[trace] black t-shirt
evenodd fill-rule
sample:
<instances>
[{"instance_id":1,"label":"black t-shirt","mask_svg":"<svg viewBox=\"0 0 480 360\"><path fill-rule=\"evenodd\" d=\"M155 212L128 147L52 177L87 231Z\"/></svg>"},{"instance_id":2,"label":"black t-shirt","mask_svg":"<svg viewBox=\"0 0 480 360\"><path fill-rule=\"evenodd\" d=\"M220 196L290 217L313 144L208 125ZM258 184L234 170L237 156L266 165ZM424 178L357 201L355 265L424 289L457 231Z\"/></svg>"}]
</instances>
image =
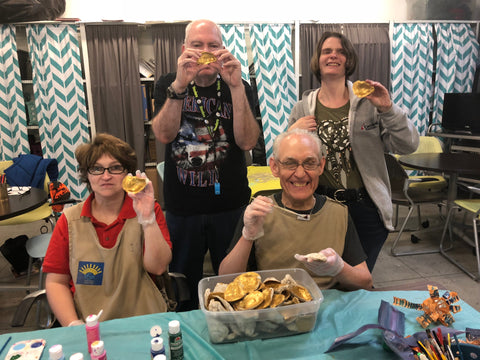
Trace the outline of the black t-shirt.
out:
<instances>
[{"instance_id":1,"label":"black t-shirt","mask_svg":"<svg viewBox=\"0 0 480 360\"><path fill-rule=\"evenodd\" d=\"M349 213L348 218L348 224L345 236L345 244L343 253L339 254L345 262L352 266L356 266L366 260L367 257L360 242L354 223ZM242 235L243 221L243 214L242 214L236 228L233 238L227 251L228 254L235 246ZM249 271L256 271L257 269L255 254L255 243L254 243L251 250L248 262L247 269ZM312 213L314 214L321 210L325 203L326 199L323 195L314 194L316 201ZM282 191L274 194L275 201L278 205L283 207L281 197ZM301 214L309 214L311 210L303 211L291 210ZM318 251L321 249L312 249L312 251Z\"/></svg>"},{"instance_id":2,"label":"black t-shirt","mask_svg":"<svg viewBox=\"0 0 480 360\"><path fill-rule=\"evenodd\" d=\"M198 97L202 102L206 115L206 120L202 115L194 95L191 83L188 87L188 94L183 103L180 129L175 139L166 146L165 158L164 191L165 209L177 215L190 215L222 212L242 207L249 202L251 192L248 184L245 157L243 150L239 148L235 142L233 128L233 108L230 90L227 84L220 79L220 95L221 108L218 112L218 99L217 82L208 87L197 87ZM154 93L155 109L160 110L166 100L166 89L175 80L175 74L171 73L160 77L156 84ZM245 91L252 111L254 104L251 87L244 81Z\"/></svg>"}]
</instances>

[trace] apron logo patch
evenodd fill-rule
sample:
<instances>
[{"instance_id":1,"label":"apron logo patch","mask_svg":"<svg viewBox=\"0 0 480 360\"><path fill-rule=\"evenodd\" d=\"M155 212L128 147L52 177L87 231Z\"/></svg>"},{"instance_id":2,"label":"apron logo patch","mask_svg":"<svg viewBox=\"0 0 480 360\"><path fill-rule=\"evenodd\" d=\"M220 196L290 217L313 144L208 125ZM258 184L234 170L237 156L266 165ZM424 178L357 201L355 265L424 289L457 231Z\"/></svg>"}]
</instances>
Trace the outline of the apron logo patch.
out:
<instances>
[{"instance_id":1,"label":"apron logo patch","mask_svg":"<svg viewBox=\"0 0 480 360\"><path fill-rule=\"evenodd\" d=\"M104 263L96 262L92 262L80 261L78 267L77 281L76 282L77 284L86 285L101 285L103 280L103 275Z\"/></svg>"}]
</instances>

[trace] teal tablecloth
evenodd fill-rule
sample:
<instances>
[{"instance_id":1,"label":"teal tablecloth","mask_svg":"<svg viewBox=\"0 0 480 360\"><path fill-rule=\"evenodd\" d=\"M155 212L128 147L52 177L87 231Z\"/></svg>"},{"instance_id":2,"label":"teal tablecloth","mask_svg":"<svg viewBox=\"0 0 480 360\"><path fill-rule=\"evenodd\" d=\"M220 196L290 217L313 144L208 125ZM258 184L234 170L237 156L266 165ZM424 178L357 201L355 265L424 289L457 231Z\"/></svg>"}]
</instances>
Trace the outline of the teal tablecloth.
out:
<instances>
[{"instance_id":1,"label":"teal tablecloth","mask_svg":"<svg viewBox=\"0 0 480 360\"><path fill-rule=\"evenodd\" d=\"M325 299L320 307L315 328L309 333L273 339L245 341L237 343L213 345L210 341L204 315L200 310L183 313L166 313L100 322L101 337L104 341L109 360L135 360L150 359L150 328L154 325L162 326L164 343L168 343L167 331L169 321L175 319L180 321L183 333L185 359L276 359L396 359L395 355L383 347L382 334L380 330L369 330L335 352L324 354L336 337L355 331L361 326L367 324L376 324L381 299L393 304L393 296L402 297L414 302L421 302L429 296L428 291L358 291L346 293L334 290L323 290ZM4 359L9 347L17 341L41 338L45 339L47 343L41 359L48 360L48 348L55 344L62 344L67 360L73 353L80 352L87 355L85 330L83 326L68 328L60 328L30 332L6 334L0 335L0 348L9 336L13 336L7 348L0 355L0 359ZM452 327L462 331L467 327L478 328L480 323L480 313L464 302L460 300L462 311L454 315L455 321ZM413 309L397 308L406 314L406 336L423 330L415 318L422 313Z\"/></svg>"}]
</instances>

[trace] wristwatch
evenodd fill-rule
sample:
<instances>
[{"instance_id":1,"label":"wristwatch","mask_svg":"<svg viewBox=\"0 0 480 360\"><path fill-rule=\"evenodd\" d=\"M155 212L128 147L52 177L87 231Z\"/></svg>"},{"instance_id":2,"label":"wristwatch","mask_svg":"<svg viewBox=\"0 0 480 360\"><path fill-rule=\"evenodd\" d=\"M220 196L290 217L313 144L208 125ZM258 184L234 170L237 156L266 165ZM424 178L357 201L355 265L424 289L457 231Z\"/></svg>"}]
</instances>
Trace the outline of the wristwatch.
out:
<instances>
[{"instance_id":1,"label":"wristwatch","mask_svg":"<svg viewBox=\"0 0 480 360\"><path fill-rule=\"evenodd\" d=\"M187 96L188 92L188 88L185 89L185 91L179 94L177 94L171 85L167 88L166 92L167 98L173 99L176 100L182 100Z\"/></svg>"}]
</instances>

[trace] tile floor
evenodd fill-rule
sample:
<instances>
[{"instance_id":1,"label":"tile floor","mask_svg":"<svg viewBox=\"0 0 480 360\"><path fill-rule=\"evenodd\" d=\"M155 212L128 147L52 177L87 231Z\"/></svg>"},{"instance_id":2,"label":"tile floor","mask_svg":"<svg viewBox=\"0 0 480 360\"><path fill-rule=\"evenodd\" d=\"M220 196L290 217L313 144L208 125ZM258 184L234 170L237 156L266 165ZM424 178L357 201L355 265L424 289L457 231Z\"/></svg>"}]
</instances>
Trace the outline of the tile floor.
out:
<instances>
[{"instance_id":1,"label":"tile floor","mask_svg":"<svg viewBox=\"0 0 480 360\"><path fill-rule=\"evenodd\" d=\"M396 233L391 233L380 255L373 273L374 285L377 290L388 289L399 289L426 290L428 284L436 284L442 289L457 291L461 299L480 311L480 283L473 280L439 254L419 255L412 256L394 257L390 255L390 247ZM24 291L0 292L0 333L33 330L35 326L35 310L30 312L24 327L11 328L10 323L17 305L25 295ZM421 241L417 244L411 244L410 239L411 233L405 233L400 241L399 249L408 248L418 248L438 245L441 232L435 231L421 235ZM39 225L24 227L0 227L0 246L7 238L22 234L33 235L38 234ZM475 257L470 248L459 241L455 241L456 249L452 252L471 268L475 269ZM24 282L25 280L14 280L8 263L0 253L0 282ZM437 207L427 208L423 207L423 212L428 218L430 222L430 228L443 224L443 220L438 216Z\"/></svg>"}]
</instances>

